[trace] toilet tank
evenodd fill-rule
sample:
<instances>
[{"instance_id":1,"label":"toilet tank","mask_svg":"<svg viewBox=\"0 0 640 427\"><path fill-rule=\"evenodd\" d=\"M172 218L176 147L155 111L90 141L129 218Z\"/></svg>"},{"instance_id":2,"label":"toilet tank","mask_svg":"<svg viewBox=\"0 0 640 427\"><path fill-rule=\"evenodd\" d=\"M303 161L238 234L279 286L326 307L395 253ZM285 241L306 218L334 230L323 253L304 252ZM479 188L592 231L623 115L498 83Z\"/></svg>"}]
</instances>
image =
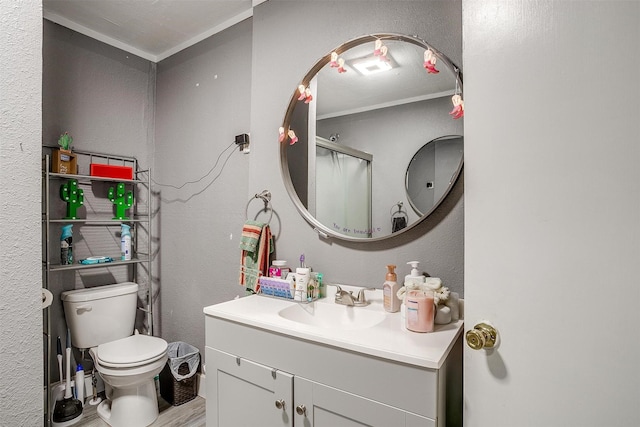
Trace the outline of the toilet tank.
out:
<instances>
[{"instance_id":1,"label":"toilet tank","mask_svg":"<svg viewBox=\"0 0 640 427\"><path fill-rule=\"evenodd\" d=\"M138 284L130 282L100 286L91 288L66 291L61 293L67 325L71 333L71 345L76 348L87 349L132 335L134 328L137 306L137 293L139 288Z\"/></svg>"}]
</instances>

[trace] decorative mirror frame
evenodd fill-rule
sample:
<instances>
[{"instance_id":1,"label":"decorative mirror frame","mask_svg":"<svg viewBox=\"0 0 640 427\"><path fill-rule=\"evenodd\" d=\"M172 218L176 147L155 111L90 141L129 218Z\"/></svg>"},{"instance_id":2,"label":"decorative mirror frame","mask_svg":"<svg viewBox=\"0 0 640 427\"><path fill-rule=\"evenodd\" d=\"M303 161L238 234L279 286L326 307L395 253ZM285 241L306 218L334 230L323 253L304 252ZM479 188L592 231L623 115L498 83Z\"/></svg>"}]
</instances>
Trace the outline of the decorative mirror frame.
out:
<instances>
[{"instance_id":1,"label":"decorative mirror frame","mask_svg":"<svg viewBox=\"0 0 640 427\"><path fill-rule=\"evenodd\" d=\"M360 238L338 233L320 222L305 208L296 191L289 171L287 151L289 144L285 140L280 142L280 159L281 173L285 187L296 208L301 215L314 229L324 239L332 238L345 241L365 243L391 239L414 228L424 221L438 206L447 196L453 187L462 169L464 160L462 159L460 166L453 177L449 188L431 211L401 230L384 236ZM463 91L462 80L462 72L448 57L417 36L411 36L393 33L375 33L355 38L344 43L322 57L317 62L306 74L300 84L309 87L310 82L323 67L330 63L333 51L339 55L350 49L368 42L375 43L376 40L387 40L402 41L414 44L425 49L430 49L437 58L437 62L446 66L455 76L458 89L456 93L462 95ZM287 132L290 128L291 119L298 101L299 93L295 89L289 103L282 124L281 131Z\"/></svg>"}]
</instances>

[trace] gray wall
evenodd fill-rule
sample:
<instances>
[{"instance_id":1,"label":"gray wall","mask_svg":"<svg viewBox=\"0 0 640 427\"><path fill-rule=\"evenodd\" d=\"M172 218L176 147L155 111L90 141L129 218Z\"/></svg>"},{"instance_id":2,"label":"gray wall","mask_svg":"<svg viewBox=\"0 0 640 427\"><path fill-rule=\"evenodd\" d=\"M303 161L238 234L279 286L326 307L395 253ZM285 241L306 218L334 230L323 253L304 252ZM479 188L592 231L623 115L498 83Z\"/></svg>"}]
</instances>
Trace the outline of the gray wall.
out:
<instances>
[{"instance_id":1,"label":"gray wall","mask_svg":"<svg viewBox=\"0 0 640 427\"><path fill-rule=\"evenodd\" d=\"M247 199L247 183L253 148L262 142L252 137L251 154L241 154L234 143L235 134L250 133L252 20L246 20L159 63L157 77L157 103L155 159L155 181L161 184L154 187L159 207L156 223L159 227L159 254L156 263L159 268L160 302L160 333L167 341L185 341L200 348L204 354L204 306L230 299L244 292L238 284L240 259L239 242ZM257 200L251 207L259 207Z\"/></svg>"},{"instance_id":2,"label":"gray wall","mask_svg":"<svg viewBox=\"0 0 640 427\"><path fill-rule=\"evenodd\" d=\"M10 0L0 0L0 61L2 69L0 83L0 183L0 240L3 246L0 252L0 339L2 346L0 353L0 366L4 367L0 380L0 425L34 426L42 424L42 381L43 375L42 352L42 335L40 231L40 199L41 105L42 93L41 78L42 16L41 5L39 1L17 2Z\"/></svg>"},{"instance_id":3,"label":"gray wall","mask_svg":"<svg viewBox=\"0 0 640 427\"><path fill-rule=\"evenodd\" d=\"M43 146L57 146L57 138L66 130L72 135L74 149L138 158L141 168L149 168L152 150L155 101L155 64L45 20L42 24L44 29L42 80L43 103L42 127L43 131L42 142ZM66 335L63 308L58 294L66 290L120 282L127 279L127 267L55 273L50 275L50 288L55 297L51 309L52 345L55 353L55 337ZM100 229L76 225L73 230L75 258L79 259L93 255L113 255L119 252L119 228ZM93 208L99 200L105 201L108 188L94 185L91 190L85 188L85 206L80 209L84 212ZM64 213L64 205L57 196L59 182L51 188L52 212ZM50 241L52 245L51 258L56 260L60 227L53 226ZM52 382L58 378L55 358L51 358ZM143 287L148 284L147 275L141 275L137 280ZM85 163L79 165L80 173L89 175L85 157ZM146 198L144 193L138 193L141 202ZM111 235L96 234L102 231ZM97 242L107 242L98 247ZM44 149L44 155L51 150Z\"/></svg>"},{"instance_id":4,"label":"gray wall","mask_svg":"<svg viewBox=\"0 0 640 427\"><path fill-rule=\"evenodd\" d=\"M327 281L380 287L384 280L385 264L396 263L401 277L410 272L406 262L415 259L421 261L421 268L430 275L441 277L446 285L457 291L463 291L463 178L459 180L450 198L422 225L388 242L364 244L322 240L298 213L286 192L280 175L277 131L283 119L290 98L302 78L317 59L347 40L374 32L393 32L418 35L448 55L454 63L461 64L462 41L461 36L461 2L393 1L335 1L295 2L271 0L258 6L254 11L253 74L252 84L251 127L255 144L252 151L248 188L249 195L268 187L273 193L272 203L276 212L272 226L278 238L276 248L279 259L285 259L295 265L302 252L313 269L324 272Z\"/></svg>"}]
</instances>

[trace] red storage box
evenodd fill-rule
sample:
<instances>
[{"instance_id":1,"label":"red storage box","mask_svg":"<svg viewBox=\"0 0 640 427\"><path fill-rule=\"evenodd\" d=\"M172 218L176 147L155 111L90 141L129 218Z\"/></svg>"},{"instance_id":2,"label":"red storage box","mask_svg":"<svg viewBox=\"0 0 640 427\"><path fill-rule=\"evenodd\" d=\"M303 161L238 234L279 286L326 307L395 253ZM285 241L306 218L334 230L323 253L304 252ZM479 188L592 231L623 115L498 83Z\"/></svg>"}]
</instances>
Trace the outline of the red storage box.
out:
<instances>
[{"instance_id":1,"label":"red storage box","mask_svg":"<svg viewBox=\"0 0 640 427\"><path fill-rule=\"evenodd\" d=\"M133 179L133 168L126 166L111 165L101 164L90 164L90 175L92 176L110 178L121 179L125 179L129 180Z\"/></svg>"}]
</instances>

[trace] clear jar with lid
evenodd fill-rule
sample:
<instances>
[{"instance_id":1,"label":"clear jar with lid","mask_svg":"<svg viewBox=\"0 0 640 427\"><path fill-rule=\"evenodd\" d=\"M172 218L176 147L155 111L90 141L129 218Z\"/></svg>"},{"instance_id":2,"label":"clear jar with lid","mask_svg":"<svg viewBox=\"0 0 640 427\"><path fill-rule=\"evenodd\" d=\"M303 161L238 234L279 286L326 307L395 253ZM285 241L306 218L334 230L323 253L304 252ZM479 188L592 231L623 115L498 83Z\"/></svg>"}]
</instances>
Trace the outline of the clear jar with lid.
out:
<instances>
[{"instance_id":1,"label":"clear jar with lid","mask_svg":"<svg viewBox=\"0 0 640 427\"><path fill-rule=\"evenodd\" d=\"M274 260L269 268L268 273L269 271L269 277L276 278L286 279L287 275L292 270L286 265L286 261L282 260Z\"/></svg>"}]
</instances>

